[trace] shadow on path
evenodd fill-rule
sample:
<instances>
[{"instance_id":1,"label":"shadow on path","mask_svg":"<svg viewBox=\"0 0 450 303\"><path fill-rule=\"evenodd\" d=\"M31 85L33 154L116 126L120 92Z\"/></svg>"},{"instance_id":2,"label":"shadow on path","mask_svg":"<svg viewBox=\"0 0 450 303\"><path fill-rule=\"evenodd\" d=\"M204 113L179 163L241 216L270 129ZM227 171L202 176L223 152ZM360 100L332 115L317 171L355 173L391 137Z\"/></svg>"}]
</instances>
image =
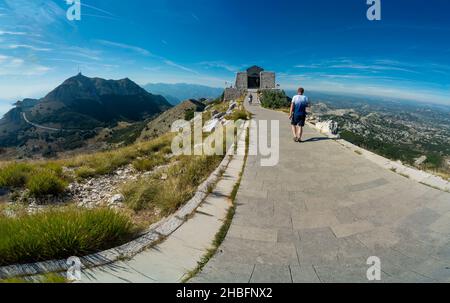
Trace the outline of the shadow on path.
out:
<instances>
[{"instance_id":1,"label":"shadow on path","mask_svg":"<svg viewBox=\"0 0 450 303\"><path fill-rule=\"evenodd\" d=\"M302 143L306 143L315 142L323 141L332 140L331 138L325 137L313 137L315 138L306 139L308 140L303 140Z\"/></svg>"}]
</instances>

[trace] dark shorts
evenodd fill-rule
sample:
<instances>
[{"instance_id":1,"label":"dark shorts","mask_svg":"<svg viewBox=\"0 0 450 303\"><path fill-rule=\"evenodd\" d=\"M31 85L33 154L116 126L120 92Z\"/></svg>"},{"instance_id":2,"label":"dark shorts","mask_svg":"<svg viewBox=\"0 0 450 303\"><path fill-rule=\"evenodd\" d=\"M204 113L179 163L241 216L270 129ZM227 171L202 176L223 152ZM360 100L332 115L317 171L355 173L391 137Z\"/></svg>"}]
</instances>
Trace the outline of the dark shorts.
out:
<instances>
[{"instance_id":1,"label":"dark shorts","mask_svg":"<svg viewBox=\"0 0 450 303\"><path fill-rule=\"evenodd\" d=\"M303 127L305 126L306 116L304 115L300 116L294 116L292 119L291 124L294 126L298 126Z\"/></svg>"}]
</instances>

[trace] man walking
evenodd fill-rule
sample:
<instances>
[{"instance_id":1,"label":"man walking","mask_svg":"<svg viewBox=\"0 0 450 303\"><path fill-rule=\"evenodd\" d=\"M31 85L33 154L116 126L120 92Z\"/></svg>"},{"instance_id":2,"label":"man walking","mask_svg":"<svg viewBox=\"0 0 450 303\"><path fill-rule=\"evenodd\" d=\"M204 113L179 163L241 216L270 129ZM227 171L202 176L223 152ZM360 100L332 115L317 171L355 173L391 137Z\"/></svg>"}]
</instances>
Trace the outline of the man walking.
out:
<instances>
[{"instance_id":1,"label":"man walking","mask_svg":"<svg viewBox=\"0 0 450 303\"><path fill-rule=\"evenodd\" d=\"M300 143L302 142L303 128L305 124L307 114L306 110L309 105L309 98L304 95L304 89L299 87L297 95L293 97L290 111L290 115L289 117L291 121L292 129L294 136L294 141Z\"/></svg>"}]
</instances>

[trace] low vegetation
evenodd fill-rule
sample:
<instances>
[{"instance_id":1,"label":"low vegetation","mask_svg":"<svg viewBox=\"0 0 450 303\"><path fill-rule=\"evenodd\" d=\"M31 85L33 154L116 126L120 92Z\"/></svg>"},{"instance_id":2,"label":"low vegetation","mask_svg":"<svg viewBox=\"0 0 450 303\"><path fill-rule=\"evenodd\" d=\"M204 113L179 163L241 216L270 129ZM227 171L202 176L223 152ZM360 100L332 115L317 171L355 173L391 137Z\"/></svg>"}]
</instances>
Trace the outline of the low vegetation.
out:
<instances>
[{"instance_id":1,"label":"low vegetation","mask_svg":"<svg viewBox=\"0 0 450 303\"><path fill-rule=\"evenodd\" d=\"M35 262L53 259L61 259L73 256L81 256L119 245L133 238L138 231L127 216L108 209L100 209L90 210L69 208L67 209L52 210L32 215L24 215L14 218L0 217L0 265Z\"/></svg>"},{"instance_id":2,"label":"low vegetation","mask_svg":"<svg viewBox=\"0 0 450 303\"><path fill-rule=\"evenodd\" d=\"M172 138L172 134L167 134L153 140L145 142L141 142L125 147L110 151L101 152L93 154L80 156L70 159L62 161L63 166L78 168L76 171L77 176L81 178L91 177L95 176L108 174L113 172L123 166L131 163L139 157L149 156L152 154L159 152L166 154L170 153L171 151L170 147Z\"/></svg>"},{"instance_id":3,"label":"low vegetation","mask_svg":"<svg viewBox=\"0 0 450 303\"><path fill-rule=\"evenodd\" d=\"M64 191L68 184L62 170L62 167L53 163L48 163L32 164L15 162L7 165L0 170L0 187L11 188L21 188L23 187L29 190L31 195L35 197L39 197L45 195L59 195Z\"/></svg>"},{"instance_id":4,"label":"low vegetation","mask_svg":"<svg viewBox=\"0 0 450 303\"><path fill-rule=\"evenodd\" d=\"M159 166L166 164L169 160L161 153L156 153L151 156L146 158L142 158L134 160L132 164L135 169L142 172L149 171L150 171Z\"/></svg>"},{"instance_id":5,"label":"low vegetation","mask_svg":"<svg viewBox=\"0 0 450 303\"><path fill-rule=\"evenodd\" d=\"M240 109L236 110L231 114L227 116L226 117L227 120L237 121L238 120L248 120L249 118L249 113L244 109Z\"/></svg>"},{"instance_id":6,"label":"low vegetation","mask_svg":"<svg viewBox=\"0 0 450 303\"><path fill-rule=\"evenodd\" d=\"M30 176L26 186L29 191L30 191L30 195L35 197L39 197L47 195L51 195L58 196L64 192L68 184L67 182L56 175L53 171L49 170L40 170Z\"/></svg>"},{"instance_id":7,"label":"low vegetation","mask_svg":"<svg viewBox=\"0 0 450 303\"><path fill-rule=\"evenodd\" d=\"M10 187L12 188L21 187L25 185L29 176L33 170L33 168L31 165L24 163L12 163L7 165L0 170L0 187Z\"/></svg>"},{"instance_id":8,"label":"low vegetation","mask_svg":"<svg viewBox=\"0 0 450 303\"><path fill-rule=\"evenodd\" d=\"M171 153L171 146L172 134L166 134L152 141L142 142L113 150L78 156L66 159L50 161L20 162L12 162L4 164L0 170L0 187L15 189L28 188L33 196L50 195L56 195L62 193L70 180L70 176L63 173L63 167L74 168L76 178L83 179L111 173L123 166L131 163L140 157L148 157L145 159L153 159L139 162L134 162L139 170L161 162L161 156Z\"/></svg>"},{"instance_id":9,"label":"low vegetation","mask_svg":"<svg viewBox=\"0 0 450 303\"><path fill-rule=\"evenodd\" d=\"M194 109L190 109L185 112L184 120L189 121L190 121L194 118L195 114L195 110Z\"/></svg>"},{"instance_id":10,"label":"low vegetation","mask_svg":"<svg viewBox=\"0 0 450 303\"><path fill-rule=\"evenodd\" d=\"M0 280L0 285L1 283L20 284L29 284L33 283L42 284L59 284L66 283L70 282L64 277L64 275L52 273L50 273L37 277L33 278L23 277L19 277L7 279Z\"/></svg>"},{"instance_id":11,"label":"low vegetation","mask_svg":"<svg viewBox=\"0 0 450 303\"><path fill-rule=\"evenodd\" d=\"M169 214L177 209L194 195L197 188L216 168L222 159L220 156L181 156L174 165L168 168L166 172L161 173L167 175L163 179L161 174L142 179L136 182L131 182L123 186L122 191L125 197L125 202L127 206L135 211L153 209L157 209L163 216Z\"/></svg>"},{"instance_id":12,"label":"low vegetation","mask_svg":"<svg viewBox=\"0 0 450 303\"><path fill-rule=\"evenodd\" d=\"M290 106L290 100L288 96L286 95L284 91L276 90L262 90L261 93L260 100L262 107L272 109L281 109L286 108Z\"/></svg>"},{"instance_id":13,"label":"low vegetation","mask_svg":"<svg viewBox=\"0 0 450 303\"><path fill-rule=\"evenodd\" d=\"M138 138L142 131L145 127L148 122L148 120L143 120L145 121L135 123L121 128L118 128L112 131L110 136L107 140L108 143L125 145L125 146L133 144Z\"/></svg>"}]
</instances>

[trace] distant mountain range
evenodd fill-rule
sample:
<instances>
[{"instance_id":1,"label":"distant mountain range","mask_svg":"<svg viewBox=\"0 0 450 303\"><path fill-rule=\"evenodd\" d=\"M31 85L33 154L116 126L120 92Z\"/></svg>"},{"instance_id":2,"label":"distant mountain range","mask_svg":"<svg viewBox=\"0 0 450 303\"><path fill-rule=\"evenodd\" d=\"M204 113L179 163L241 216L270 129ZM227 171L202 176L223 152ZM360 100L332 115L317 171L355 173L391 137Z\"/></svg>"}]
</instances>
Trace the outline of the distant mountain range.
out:
<instances>
[{"instance_id":1,"label":"distant mountain range","mask_svg":"<svg viewBox=\"0 0 450 303\"><path fill-rule=\"evenodd\" d=\"M79 74L76 76L68 79L42 99L25 99L16 103L14 108L4 115L0 122L0 147L14 147L28 145L31 141L34 149L47 146L58 149L62 146L72 147L74 141L79 142L96 135L96 129L115 126L118 122L123 121L132 123L155 117L173 106L162 96L149 93L128 78L120 80L107 80L99 78L89 78ZM60 130L52 132L48 130Z\"/></svg>"},{"instance_id":2,"label":"distant mountain range","mask_svg":"<svg viewBox=\"0 0 450 303\"><path fill-rule=\"evenodd\" d=\"M143 86L147 91L154 94L158 94L164 96L172 105L176 105L186 100L191 99L196 99L198 100L203 98L208 99L214 99L218 97L223 93L224 89L222 88L217 88L200 85L192 84L181 83L175 84L155 83L151 83Z\"/></svg>"}]
</instances>

